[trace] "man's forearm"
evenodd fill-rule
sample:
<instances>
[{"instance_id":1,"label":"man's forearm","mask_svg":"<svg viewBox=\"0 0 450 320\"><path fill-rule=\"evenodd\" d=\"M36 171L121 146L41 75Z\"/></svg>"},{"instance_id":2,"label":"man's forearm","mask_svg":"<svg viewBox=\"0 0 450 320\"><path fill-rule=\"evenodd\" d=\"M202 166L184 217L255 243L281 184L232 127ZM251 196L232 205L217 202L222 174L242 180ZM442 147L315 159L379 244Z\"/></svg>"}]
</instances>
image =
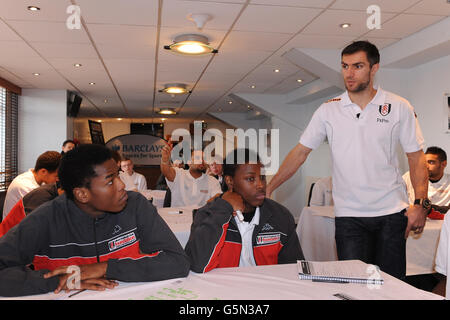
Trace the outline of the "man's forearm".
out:
<instances>
[{"instance_id":1,"label":"man's forearm","mask_svg":"<svg viewBox=\"0 0 450 320\"><path fill-rule=\"evenodd\" d=\"M410 171L410 175L411 183L413 187L416 200L417 199L422 199L428 197L428 173L425 155L421 149L420 151L408 154L407 153Z\"/></svg>"}]
</instances>

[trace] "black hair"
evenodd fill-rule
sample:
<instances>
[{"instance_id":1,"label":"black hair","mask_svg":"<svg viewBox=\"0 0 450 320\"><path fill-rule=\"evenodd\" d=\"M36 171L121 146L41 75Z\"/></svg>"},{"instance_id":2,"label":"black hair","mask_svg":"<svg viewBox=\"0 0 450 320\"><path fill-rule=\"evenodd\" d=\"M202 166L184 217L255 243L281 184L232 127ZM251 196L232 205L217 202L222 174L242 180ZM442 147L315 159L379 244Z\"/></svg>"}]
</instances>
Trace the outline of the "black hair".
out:
<instances>
[{"instance_id":1,"label":"black hair","mask_svg":"<svg viewBox=\"0 0 450 320\"><path fill-rule=\"evenodd\" d=\"M376 46L373 44L367 41L356 41L344 48L341 54L341 57L345 55L354 54L354 53L362 51L366 53L366 55L371 67L375 64L379 63L380 61L380 55L378 50Z\"/></svg>"},{"instance_id":2,"label":"black hair","mask_svg":"<svg viewBox=\"0 0 450 320\"><path fill-rule=\"evenodd\" d=\"M103 145L95 144L81 144L81 145L67 152L61 161L61 164L59 168L58 174L62 189L64 190L68 198L74 200L73 189L79 187L90 187L90 179L96 176L95 167L105 162L110 159L113 159L112 151Z\"/></svg>"},{"instance_id":3,"label":"black hair","mask_svg":"<svg viewBox=\"0 0 450 320\"><path fill-rule=\"evenodd\" d=\"M71 143L75 145L76 147L76 144L73 140L69 139L64 141L62 146L64 147L67 143Z\"/></svg>"},{"instance_id":4,"label":"black hair","mask_svg":"<svg viewBox=\"0 0 450 320\"><path fill-rule=\"evenodd\" d=\"M254 151L247 148L239 148L241 149L236 149L228 154L223 162L223 176L229 176L234 177L236 170L239 165L250 163L261 163L258 153Z\"/></svg>"},{"instance_id":5,"label":"black hair","mask_svg":"<svg viewBox=\"0 0 450 320\"><path fill-rule=\"evenodd\" d=\"M432 154L437 155L440 162L446 161L447 160L447 156L445 151L442 149L436 146L428 147L425 153L428 154Z\"/></svg>"},{"instance_id":6,"label":"black hair","mask_svg":"<svg viewBox=\"0 0 450 320\"><path fill-rule=\"evenodd\" d=\"M40 170L41 169L45 169L49 172L53 173L57 170L60 164L61 159L61 155L59 152L55 151L47 151L45 152L39 156L35 164L34 171L36 172Z\"/></svg>"}]
</instances>

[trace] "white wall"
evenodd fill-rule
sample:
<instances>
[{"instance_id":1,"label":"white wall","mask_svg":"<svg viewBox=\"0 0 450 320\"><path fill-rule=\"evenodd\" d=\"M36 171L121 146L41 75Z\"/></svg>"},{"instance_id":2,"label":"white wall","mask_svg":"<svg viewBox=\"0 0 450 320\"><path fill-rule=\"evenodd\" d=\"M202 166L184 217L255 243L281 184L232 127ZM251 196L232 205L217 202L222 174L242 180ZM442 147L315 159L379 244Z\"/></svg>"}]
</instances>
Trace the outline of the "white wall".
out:
<instances>
[{"instance_id":1,"label":"white wall","mask_svg":"<svg viewBox=\"0 0 450 320\"><path fill-rule=\"evenodd\" d=\"M18 128L18 164L19 174L35 166L36 161L40 154L50 150L61 151L63 141L68 138L67 101L66 90L61 90L23 89L22 93L19 97Z\"/></svg>"}]
</instances>

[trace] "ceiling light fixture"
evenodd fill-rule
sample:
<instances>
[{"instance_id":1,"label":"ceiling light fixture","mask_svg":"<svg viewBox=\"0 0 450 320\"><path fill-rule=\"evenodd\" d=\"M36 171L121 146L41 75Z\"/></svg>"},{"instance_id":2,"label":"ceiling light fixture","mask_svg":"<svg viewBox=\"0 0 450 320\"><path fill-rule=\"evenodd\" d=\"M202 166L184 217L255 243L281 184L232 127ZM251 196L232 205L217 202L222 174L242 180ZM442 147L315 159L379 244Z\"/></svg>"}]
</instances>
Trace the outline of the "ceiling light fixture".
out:
<instances>
[{"instance_id":1,"label":"ceiling light fixture","mask_svg":"<svg viewBox=\"0 0 450 320\"><path fill-rule=\"evenodd\" d=\"M300 79L295 80L299 83L300 83L304 80Z\"/></svg>"},{"instance_id":2,"label":"ceiling light fixture","mask_svg":"<svg viewBox=\"0 0 450 320\"><path fill-rule=\"evenodd\" d=\"M275 74L276 73L279 73L281 71L278 69L274 69Z\"/></svg>"},{"instance_id":3,"label":"ceiling light fixture","mask_svg":"<svg viewBox=\"0 0 450 320\"><path fill-rule=\"evenodd\" d=\"M26 8L30 11L38 11L41 9L39 7L35 6L29 6Z\"/></svg>"},{"instance_id":4,"label":"ceiling light fixture","mask_svg":"<svg viewBox=\"0 0 450 320\"><path fill-rule=\"evenodd\" d=\"M171 83L173 84L168 84L164 85L164 89L158 91L161 92L162 92L170 94L183 94L192 92L188 90L187 91L186 84L176 83L175 83Z\"/></svg>"},{"instance_id":5,"label":"ceiling light fixture","mask_svg":"<svg viewBox=\"0 0 450 320\"><path fill-rule=\"evenodd\" d=\"M344 29L349 27L352 25L349 23L343 23L339 25L341 26L340 27Z\"/></svg>"},{"instance_id":6,"label":"ceiling light fixture","mask_svg":"<svg viewBox=\"0 0 450 320\"><path fill-rule=\"evenodd\" d=\"M75 67L80 67L83 65L79 63L75 63L74 66Z\"/></svg>"},{"instance_id":7,"label":"ceiling light fixture","mask_svg":"<svg viewBox=\"0 0 450 320\"><path fill-rule=\"evenodd\" d=\"M251 85L252 90L253 89L257 87L255 85Z\"/></svg>"},{"instance_id":8,"label":"ceiling light fixture","mask_svg":"<svg viewBox=\"0 0 450 320\"><path fill-rule=\"evenodd\" d=\"M33 73L34 76L39 76L41 74L39 73Z\"/></svg>"},{"instance_id":9,"label":"ceiling light fixture","mask_svg":"<svg viewBox=\"0 0 450 320\"><path fill-rule=\"evenodd\" d=\"M95 82L90 82L89 85L95 85Z\"/></svg>"},{"instance_id":10,"label":"ceiling light fixture","mask_svg":"<svg viewBox=\"0 0 450 320\"><path fill-rule=\"evenodd\" d=\"M159 114L169 115L173 115L177 114L175 110L173 109L175 108L163 108L158 111Z\"/></svg>"},{"instance_id":11,"label":"ceiling light fixture","mask_svg":"<svg viewBox=\"0 0 450 320\"><path fill-rule=\"evenodd\" d=\"M212 53L218 53L218 51L210 46L208 41L209 41L207 37L202 35L194 34L185 34L176 37L171 45L165 46L164 45L164 49L173 51L174 52L187 55L202 55Z\"/></svg>"}]
</instances>

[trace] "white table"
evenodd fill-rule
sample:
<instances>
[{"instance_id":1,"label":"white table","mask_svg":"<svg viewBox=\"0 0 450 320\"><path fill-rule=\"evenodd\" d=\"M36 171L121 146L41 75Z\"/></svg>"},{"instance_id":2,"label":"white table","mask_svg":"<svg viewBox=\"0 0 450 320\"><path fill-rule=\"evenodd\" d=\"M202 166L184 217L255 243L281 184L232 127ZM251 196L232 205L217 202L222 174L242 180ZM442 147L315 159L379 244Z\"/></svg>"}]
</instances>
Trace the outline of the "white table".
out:
<instances>
[{"instance_id":1,"label":"white table","mask_svg":"<svg viewBox=\"0 0 450 320\"><path fill-rule=\"evenodd\" d=\"M341 293L356 299L373 300L442 300L443 297L417 289L385 273L380 273L385 283L374 288L361 284L349 284L319 283L308 280L299 280L296 264L263 266L240 268L219 268L205 274L197 274L190 271L189 277L156 282L142 283L126 283L120 282L118 287L101 292L89 291L82 292L70 298L68 297L71 293L47 294L14 298L19 299L49 300L54 299L83 300L111 299L120 300L136 299L134 300L152 299L175 300L211 300L215 299L228 300L339 300L334 294Z\"/></svg>"},{"instance_id":2,"label":"white table","mask_svg":"<svg viewBox=\"0 0 450 320\"><path fill-rule=\"evenodd\" d=\"M191 226L193 219L192 211L198 208L198 206L191 206L187 207L172 207L158 208L158 213L164 220L175 235L182 246L184 248L189 238Z\"/></svg>"},{"instance_id":3,"label":"white table","mask_svg":"<svg viewBox=\"0 0 450 320\"><path fill-rule=\"evenodd\" d=\"M166 191L164 190L144 190L140 192L140 193L145 196L148 200L152 200L153 205L157 208L162 208L164 203L164 199L166 194Z\"/></svg>"},{"instance_id":4,"label":"white table","mask_svg":"<svg viewBox=\"0 0 450 320\"><path fill-rule=\"evenodd\" d=\"M305 207L302 212L297 227L297 232L305 258L312 261L332 261L337 260L337 256L335 240L335 228L333 207L315 207ZM424 231L419 235L415 235L412 231L406 243L406 258L407 266L406 275L414 275L431 273L435 272L434 268L435 256L439 240L440 230L444 220L435 220L427 219Z\"/></svg>"}]
</instances>

